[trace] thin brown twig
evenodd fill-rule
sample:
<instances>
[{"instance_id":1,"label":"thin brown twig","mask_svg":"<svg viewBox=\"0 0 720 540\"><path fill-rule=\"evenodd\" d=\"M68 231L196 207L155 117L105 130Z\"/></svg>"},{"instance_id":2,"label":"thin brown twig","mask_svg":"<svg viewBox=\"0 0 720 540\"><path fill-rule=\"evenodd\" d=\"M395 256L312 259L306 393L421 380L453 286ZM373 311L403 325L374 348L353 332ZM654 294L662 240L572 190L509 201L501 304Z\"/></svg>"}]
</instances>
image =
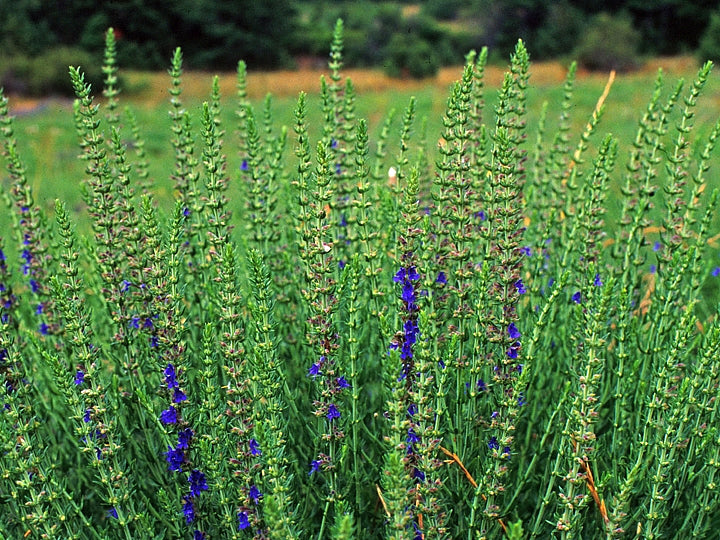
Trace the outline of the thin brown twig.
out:
<instances>
[{"instance_id":1,"label":"thin brown twig","mask_svg":"<svg viewBox=\"0 0 720 540\"><path fill-rule=\"evenodd\" d=\"M456 463L460 468L470 483L474 488L479 487L477 483L464 465L460 459L458 455L441 446L439 446L442 452L452 459L446 461L446 463ZM501 518L498 518L498 522L503 530L503 532L507 535L508 531L507 526ZM487 497L483 494L481 494L482 501L487 501Z\"/></svg>"}]
</instances>

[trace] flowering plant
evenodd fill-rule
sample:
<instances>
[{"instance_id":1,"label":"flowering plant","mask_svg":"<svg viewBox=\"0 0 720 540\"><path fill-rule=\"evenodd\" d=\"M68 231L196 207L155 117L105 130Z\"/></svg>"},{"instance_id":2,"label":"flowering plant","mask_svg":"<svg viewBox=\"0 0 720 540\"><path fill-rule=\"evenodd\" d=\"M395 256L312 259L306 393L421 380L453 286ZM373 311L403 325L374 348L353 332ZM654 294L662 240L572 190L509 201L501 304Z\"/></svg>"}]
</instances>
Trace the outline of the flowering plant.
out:
<instances>
[{"instance_id":1,"label":"flowering plant","mask_svg":"<svg viewBox=\"0 0 720 540\"><path fill-rule=\"evenodd\" d=\"M398 128L397 154L388 155L392 119L371 139L367 120L356 118L354 87L342 77L342 22L338 22L331 47L329 80L321 80L322 126L310 126L305 93L297 101L293 140L273 123L269 99L259 120L246 91L246 65L238 63L236 135L226 134L217 78L200 112L186 109L182 100L182 53L175 51L170 72L170 139L175 161L166 169L177 201L172 209L157 204L143 139L133 117L120 113L113 31L106 36L104 103L97 105L79 67L69 70L77 96L73 113L86 175L82 188L91 228L78 235L67 207L58 201L51 219L37 203L21 158L6 97L0 95L0 127L6 176L1 194L14 223L0 238L0 537L7 538L531 538L710 537L720 524L718 398L720 319L710 294L717 272L708 261L717 197L708 172L720 125L695 130L695 110L712 65L705 64L688 90L680 83L666 94L661 75L626 151L613 136L597 137L606 91L580 134L573 134L571 116L575 68L567 74L557 132L548 135L545 115L531 120L527 107L530 67L526 46L519 41L493 109L485 107L485 50L471 54L448 100L434 166L411 99ZM619 204L617 220L606 220L612 194ZM225 155L237 152L237 167Z\"/></svg>"}]
</instances>

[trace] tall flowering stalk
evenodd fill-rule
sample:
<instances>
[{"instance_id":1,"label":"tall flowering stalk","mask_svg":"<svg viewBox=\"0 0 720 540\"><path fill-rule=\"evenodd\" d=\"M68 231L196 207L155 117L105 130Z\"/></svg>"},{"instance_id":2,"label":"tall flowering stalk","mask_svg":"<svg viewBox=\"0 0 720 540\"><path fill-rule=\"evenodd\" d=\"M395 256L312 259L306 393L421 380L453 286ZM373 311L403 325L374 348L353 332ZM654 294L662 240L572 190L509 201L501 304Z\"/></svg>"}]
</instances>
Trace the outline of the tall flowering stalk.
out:
<instances>
[{"instance_id":1,"label":"tall flowering stalk","mask_svg":"<svg viewBox=\"0 0 720 540\"><path fill-rule=\"evenodd\" d=\"M488 314L487 339L494 344L489 389L492 396L493 410L484 420L488 458L486 462L483 481L479 483L474 506L478 503L477 494L484 495L483 529L496 530L499 518L503 515L501 503L514 445L517 418L525 401L524 389L521 383L523 370L522 355L522 334L518 326L519 322L518 305L520 297L525 292L520 271L524 256L523 247L520 241L524 229L522 221L525 201L523 195L525 150L521 146L524 141L525 93L528 75L528 53L520 41L512 58L511 73L506 75L500 94L488 178L487 194L485 198L488 213L489 253L490 265L489 296L492 307Z\"/></svg>"},{"instance_id":2,"label":"tall flowering stalk","mask_svg":"<svg viewBox=\"0 0 720 540\"><path fill-rule=\"evenodd\" d=\"M318 474L325 482L325 502L319 536L323 534L331 509L341 496L338 473L339 445L344 436L343 391L350 385L337 367L337 356L340 345L340 336L336 319L339 299L337 282L335 276L337 265L334 246L336 242L327 208L334 195L332 184L331 154L322 141L317 144L315 172L311 172L310 150L305 121L304 95L301 95L296 112L296 131L299 145L297 152L300 162L298 173L297 190L301 210L298 217L299 253L306 280L302 292L308 311L306 338L308 348L311 352L312 363L307 367L307 374L315 383L315 398L313 402L313 413L318 419L316 453L309 465L311 474Z\"/></svg>"},{"instance_id":3,"label":"tall flowering stalk","mask_svg":"<svg viewBox=\"0 0 720 540\"><path fill-rule=\"evenodd\" d=\"M425 534L435 536L444 532L444 512L438 503L437 492L443 484L436 475L439 464L436 455L440 442L440 438L435 421L432 396L436 392L435 375L439 368L430 361L429 350L424 341L421 326L421 285L422 277L418 271L420 239L423 230L417 226L422 218L418 209L418 171L414 170L408 179L402 206L402 230L398 233L399 268L393 278L399 290L399 323L402 329L396 333L389 347L393 370L389 370L393 398L388 404L388 415L392 422L385 468L385 486L390 518L388 533L391 538L416 538Z\"/></svg>"},{"instance_id":4,"label":"tall flowering stalk","mask_svg":"<svg viewBox=\"0 0 720 540\"><path fill-rule=\"evenodd\" d=\"M54 307L49 291L48 277L53 273L53 260L47 246L45 218L35 201L27 179L25 166L18 154L13 119L9 114L8 101L0 89L0 131L2 135L2 149L1 153L5 160L7 171L11 180L10 199L14 209L13 214L16 226L15 230L18 242L23 280L28 292L23 298L32 305L35 316L34 330L44 336L58 331L57 322L54 317ZM7 294L2 308L9 312L13 306L20 298Z\"/></svg>"}]
</instances>

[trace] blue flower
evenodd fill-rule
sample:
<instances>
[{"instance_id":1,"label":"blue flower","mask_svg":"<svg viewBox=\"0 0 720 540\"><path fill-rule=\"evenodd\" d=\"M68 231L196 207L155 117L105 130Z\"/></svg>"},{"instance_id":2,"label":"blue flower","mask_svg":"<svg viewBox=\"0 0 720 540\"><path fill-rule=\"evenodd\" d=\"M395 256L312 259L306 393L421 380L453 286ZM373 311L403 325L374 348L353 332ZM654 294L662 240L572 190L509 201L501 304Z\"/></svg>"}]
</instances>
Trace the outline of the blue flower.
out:
<instances>
[{"instance_id":1,"label":"blue flower","mask_svg":"<svg viewBox=\"0 0 720 540\"><path fill-rule=\"evenodd\" d=\"M117 519L118 519L118 515L117 511L115 507L113 507L108 510L107 511L107 517L111 517Z\"/></svg>"},{"instance_id":2,"label":"blue flower","mask_svg":"<svg viewBox=\"0 0 720 540\"><path fill-rule=\"evenodd\" d=\"M447 278L444 272L442 270L438 275L435 281L437 282L435 283L446 284L447 282Z\"/></svg>"},{"instance_id":3,"label":"blue flower","mask_svg":"<svg viewBox=\"0 0 720 540\"><path fill-rule=\"evenodd\" d=\"M408 434L406 440L408 444L412 445L420 442L420 439L411 427L408 431Z\"/></svg>"},{"instance_id":4,"label":"blue flower","mask_svg":"<svg viewBox=\"0 0 720 540\"><path fill-rule=\"evenodd\" d=\"M248 162L246 159L243 159L240 166L240 170L243 171L248 171L249 167Z\"/></svg>"},{"instance_id":5,"label":"blue flower","mask_svg":"<svg viewBox=\"0 0 720 540\"><path fill-rule=\"evenodd\" d=\"M247 513L243 511L238 513L238 528L239 530L243 530L250 527L250 524Z\"/></svg>"},{"instance_id":6,"label":"blue flower","mask_svg":"<svg viewBox=\"0 0 720 540\"><path fill-rule=\"evenodd\" d=\"M720 267L715 267L712 271L712 276L714 277L718 277L720 274Z\"/></svg>"},{"instance_id":7,"label":"blue flower","mask_svg":"<svg viewBox=\"0 0 720 540\"><path fill-rule=\"evenodd\" d=\"M183 391L178 388L174 388L173 400L172 398L173 403L179 403L183 401L187 400L187 397Z\"/></svg>"},{"instance_id":8,"label":"blue flower","mask_svg":"<svg viewBox=\"0 0 720 540\"><path fill-rule=\"evenodd\" d=\"M594 277L594 282L593 282L595 286L599 287L603 285L603 282L601 281L601 277L599 273L596 273Z\"/></svg>"},{"instance_id":9,"label":"blue flower","mask_svg":"<svg viewBox=\"0 0 720 540\"><path fill-rule=\"evenodd\" d=\"M321 463L319 460L312 460L310 466L311 464L311 471L310 469L309 475L311 475L319 470Z\"/></svg>"},{"instance_id":10,"label":"blue flower","mask_svg":"<svg viewBox=\"0 0 720 540\"><path fill-rule=\"evenodd\" d=\"M198 496L203 491L209 489L204 473L196 469L190 473L188 480L190 484L190 496Z\"/></svg>"},{"instance_id":11,"label":"blue flower","mask_svg":"<svg viewBox=\"0 0 720 540\"><path fill-rule=\"evenodd\" d=\"M194 533L193 540L205 540L206 538L205 533L198 530L195 530Z\"/></svg>"},{"instance_id":12,"label":"blue flower","mask_svg":"<svg viewBox=\"0 0 720 540\"><path fill-rule=\"evenodd\" d=\"M528 291L527 290L524 285L522 279L518 279L515 283L515 286L517 290L518 294L522 295L526 293Z\"/></svg>"},{"instance_id":13,"label":"blue flower","mask_svg":"<svg viewBox=\"0 0 720 540\"><path fill-rule=\"evenodd\" d=\"M189 524L193 522L195 518L195 510L192 498L189 496L185 496L182 511L185 517L187 523Z\"/></svg>"},{"instance_id":14,"label":"blue flower","mask_svg":"<svg viewBox=\"0 0 720 540\"><path fill-rule=\"evenodd\" d=\"M121 286L120 292L122 293L126 293L128 291L132 284L131 282L127 280L123 280Z\"/></svg>"},{"instance_id":15,"label":"blue flower","mask_svg":"<svg viewBox=\"0 0 720 540\"><path fill-rule=\"evenodd\" d=\"M485 221L487 218L486 214L484 211L480 210L474 214L474 216L482 221Z\"/></svg>"},{"instance_id":16,"label":"blue flower","mask_svg":"<svg viewBox=\"0 0 720 540\"><path fill-rule=\"evenodd\" d=\"M44 307L42 303L39 303L36 308L35 313L37 315L41 315L43 312Z\"/></svg>"},{"instance_id":17,"label":"blue flower","mask_svg":"<svg viewBox=\"0 0 720 540\"><path fill-rule=\"evenodd\" d=\"M337 386L341 389L350 388L351 386L345 378L345 377L341 376L336 379Z\"/></svg>"},{"instance_id":18,"label":"blue flower","mask_svg":"<svg viewBox=\"0 0 720 540\"><path fill-rule=\"evenodd\" d=\"M43 335L47 335L49 332L49 328L47 324L43 322L43 323L40 324L39 328L39 332Z\"/></svg>"},{"instance_id":19,"label":"blue flower","mask_svg":"<svg viewBox=\"0 0 720 540\"><path fill-rule=\"evenodd\" d=\"M248 445L249 443L250 454L254 456L260 456L262 453L258 442L254 438L250 438Z\"/></svg>"},{"instance_id":20,"label":"blue flower","mask_svg":"<svg viewBox=\"0 0 720 540\"><path fill-rule=\"evenodd\" d=\"M169 363L164 371L165 378L165 382L168 388L177 388L178 384L176 380L176 372L173 364Z\"/></svg>"},{"instance_id":21,"label":"blue flower","mask_svg":"<svg viewBox=\"0 0 720 540\"><path fill-rule=\"evenodd\" d=\"M86 423L89 423L91 419L91 409L86 409L83 417L83 421Z\"/></svg>"},{"instance_id":22,"label":"blue flower","mask_svg":"<svg viewBox=\"0 0 720 540\"><path fill-rule=\"evenodd\" d=\"M400 268L393 278L394 282L403 282L407 283L412 281L416 281L420 279L420 275L417 271L415 266L413 266L407 269L403 267Z\"/></svg>"},{"instance_id":23,"label":"blue flower","mask_svg":"<svg viewBox=\"0 0 720 540\"><path fill-rule=\"evenodd\" d=\"M176 409L172 406L167 409L162 411L160 419L163 424L175 424L177 421L177 413Z\"/></svg>"},{"instance_id":24,"label":"blue flower","mask_svg":"<svg viewBox=\"0 0 720 540\"><path fill-rule=\"evenodd\" d=\"M178 440L177 449L185 449L189 448L189 444L194 434L194 433L190 428L186 428L178 433Z\"/></svg>"},{"instance_id":25,"label":"blue flower","mask_svg":"<svg viewBox=\"0 0 720 540\"><path fill-rule=\"evenodd\" d=\"M494 450L499 449L499 444L497 439L496 436L492 436L488 443L488 445L489 449Z\"/></svg>"},{"instance_id":26,"label":"blue flower","mask_svg":"<svg viewBox=\"0 0 720 540\"><path fill-rule=\"evenodd\" d=\"M321 374L320 369L320 364L318 363L313 363L309 369L308 368L308 372L307 376L311 376L314 378Z\"/></svg>"},{"instance_id":27,"label":"blue flower","mask_svg":"<svg viewBox=\"0 0 720 540\"><path fill-rule=\"evenodd\" d=\"M579 304L582 302L582 297L580 291L578 291L574 293L571 298L574 303Z\"/></svg>"},{"instance_id":28,"label":"blue flower","mask_svg":"<svg viewBox=\"0 0 720 540\"><path fill-rule=\"evenodd\" d=\"M485 382L481 379L479 379L476 384L478 391L483 392L487 390L487 386Z\"/></svg>"},{"instance_id":29,"label":"blue flower","mask_svg":"<svg viewBox=\"0 0 720 540\"><path fill-rule=\"evenodd\" d=\"M74 384L77 385L81 385L84 381L85 375L83 371L79 370L78 370L75 375Z\"/></svg>"},{"instance_id":30,"label":"blue flower","mask_svg":"<svg viewBox=\"0 0 720 540\"><path fill-rule=\"evenodd\" d=\"M168 470L172 472L181 472L185 460L185 456L183 451L178 444L178 447L174 449L170 446L168 446L168 451L165 453L168 464Z\"/></svg>"},{"instance_id":31,"label":"blue flower","mask_svg":"<svg viewBox=\"0 0 720 540\"><path fill-rule=\"evenodd\" d=\"M328 413L327 411L326 417L331 421L337 418L340 418L341 415L339 410L338 409L335 404L330 404L328 408Z\"/></svg>"},{"instance_id":32,"label":"blue flower","mask_svg":"<svg viewBox=\"0 0 720 540\"><path fill-rule=\"evenodd\" d=\"M653 246L653 251L656 252L660 250L662 246L662 244L658 241L656 241Z\"/></svg>"},{"instance_id":33,"label":"blue flower","mask_svg":"<svg viewBox=\"0 0 720 540\"><path fill-rule=\"evenodd\" d=\"M517 339L521 337L521 334L517 328L514 322L511 322L508 327L508 333L511 339Z\"/></svg>"},{"instance_id":34,"label":"blue flower","mask_svg":"<svg viewBox=\"0 0 720 540\"><path fill-rule=\"evenodd\" d=\"M405 302L410 305L414 304L416 299L414 287L412 283L406 281L404 284L401 299Z\"/></svg>"},{"instance_id":35,"label":"blue flower","mask_svg":"<svg viewBox=\"0 0 720 540\"><path fill-rule=\"evenodd\" d=\"M531 256L532 252L530 247L528 246L524 246L520 248L520 250L522 254L527 256Z\"/></svg>"},{"instance_id":36,"label":"blue flower","mask_svg":"<svg viewBox=\"0 0 720 540\"><path fill-rule=\"evenodd\" d=\"M259 489L258 490L257 486L253 485L250 489L248 495L251 500L257 505L262 497L263 496Z\"/></svg>"},{"instance_id":37,"label":"blue flower","mask_svg":"<svg viewBox=\"0 0 720 540\"><path fill-rule=\"evenodd\" d=\"M40 287L38 282L34 279L30 279L29 283L31 287L31 289L33 293L37 293L39 291Z\"/></svg>"}]
</instances>

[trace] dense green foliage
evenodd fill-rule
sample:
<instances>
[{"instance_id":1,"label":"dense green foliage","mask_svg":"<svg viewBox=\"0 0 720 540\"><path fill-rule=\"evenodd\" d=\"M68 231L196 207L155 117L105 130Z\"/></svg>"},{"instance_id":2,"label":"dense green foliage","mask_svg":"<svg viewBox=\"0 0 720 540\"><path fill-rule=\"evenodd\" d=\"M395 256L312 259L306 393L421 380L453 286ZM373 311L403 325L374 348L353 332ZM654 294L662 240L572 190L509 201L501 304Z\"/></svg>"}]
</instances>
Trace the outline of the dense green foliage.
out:
<instances>
[{"instance_id":1,"label":"dense green foliage","mask_svg":"<svg viewBox=\"0 0 720 540\"><path fill-rule=\"evenodd\" d=\"M604 94L588 118L574 119L575 65L554 103L530 123L531 66L521 41L491 108L485 78L487 50L469 53L435 133L418 117L415 98L398 115L389 111L377 137L359 114L353 82L342 77L342 23L337 23L315 117L304 92L296 99L292 131L276 122L270 97L260 105L248 102L246 64L239 63L232 123L224 121L217 78L199 112L183 103L182 53L175 50L169 75L171 161L161 163L166 181L154 183L148 172L154 159L131 111L121 109L112 33L107 33L102 106L97 105L79 69L71 67L88 231L78 231L65 203L45 212L28 177L6 98L0 93L0 131L5 168L1 193L13 225L0 231L0 537L121 538L512 538L711 538L720 525L719 332L715 211L719 192L710 170L720 123L699 124L699 106L712 66L705 63L691 83L666 86L660 74L630 138L600 134ZM167 181L172 182L174 205L157 204ZM436 160L431 160L428 141L439 141Z\"/></svg>"}]
</instances>

